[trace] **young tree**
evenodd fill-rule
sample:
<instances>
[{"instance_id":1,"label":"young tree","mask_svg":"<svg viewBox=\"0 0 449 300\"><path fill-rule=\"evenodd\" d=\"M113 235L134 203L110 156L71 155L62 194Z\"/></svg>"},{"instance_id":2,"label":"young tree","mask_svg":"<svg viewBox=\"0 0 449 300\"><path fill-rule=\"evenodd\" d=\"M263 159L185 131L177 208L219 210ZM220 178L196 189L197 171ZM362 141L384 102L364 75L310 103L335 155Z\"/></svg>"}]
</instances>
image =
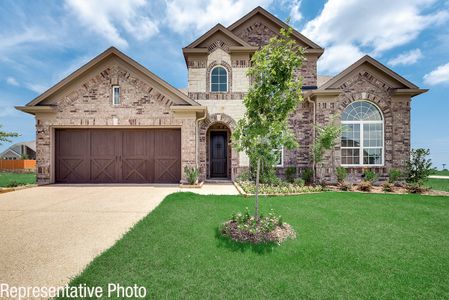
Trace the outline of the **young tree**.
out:
<instances>
[{"instance_id":1,"label":"young tree","mask_svg":"<svg viewBox=\"0 0 449 300\"><path fill-rule=\"evenodd\" d=\"M417 148L419 149L412 149L410 154L410 158L406 165L407 182L415 184L422 185L429 175L431 175L434 170L431 160L426 157L430 155L430 149Z\"/></svg>"},{"instance_id":2,"label":"young tree","mask_svg":"<svg viewBox=\"0 0 449 300\"><path fill-rule=\"evenodd\" d=\"M19 136L19 134L14 132L7 132L0 130L0 145L1 145L5 142L11 143L9 142L11 142L10 138L17 137ZM2 126L3 125L0 125L0 129Z\"/></svg>"},{"instance_id":3,"label":"young tree","mask_svg":"<svg viewBox=\"0 0 449 300\"><path fill-rule=\"evenodd\" d=\"M297 142L288 125L288 117L297 107L302 98L301 90L302 86L301 79L296 76L296 71L300 69L304 58L302 50L291 37L292 28L287 30L281 29L279 36L271 38L269 43L254 53L251 60L252 64L247 73L253 82L244 100L246 111L244 116L238 123L233 135L238 151L246 151L251 163L256 163L256 185L255 218L259 219L259 186L261 162L263 162L265 168L272 167L276 158L276 154L274 150L283 147L290 149L297 147Z\"/></svg>"},{"instance_id":4,"label":"young tree","mask_svg":"<svg viewBox=\"0 0 449 300\"><path fill-rule=\"evenodd\" d=\"M321 170L321 164L324 158L324 154L326 150L332 150L332 165L334 162L333 152L336 142L337 138L341 135L342 127L334 124L334 118L327 124L323 126L313 125L315 126L316 134L315 140L312 146L313 161L314 177L314 182L316 182L318 168Z\"/></svg>"}]
</instances>

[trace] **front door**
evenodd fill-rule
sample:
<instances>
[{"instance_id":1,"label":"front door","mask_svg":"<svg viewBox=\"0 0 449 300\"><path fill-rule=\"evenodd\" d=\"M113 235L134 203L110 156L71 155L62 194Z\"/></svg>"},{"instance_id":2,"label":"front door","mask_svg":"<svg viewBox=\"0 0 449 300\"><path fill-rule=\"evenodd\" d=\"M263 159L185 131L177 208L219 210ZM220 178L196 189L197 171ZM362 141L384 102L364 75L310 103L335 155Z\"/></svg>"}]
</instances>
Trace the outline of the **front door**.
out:
<instances>
[{"instance_id":1,"label":"front door","mask_svg":"<svg viewBox=\"0 0 449 300\"><path fill-rule=\"evenodd\" d=\"M226 178L227 176L227 131L211 131L210 134L210 178Z\"/></svg>"}]
</instances>

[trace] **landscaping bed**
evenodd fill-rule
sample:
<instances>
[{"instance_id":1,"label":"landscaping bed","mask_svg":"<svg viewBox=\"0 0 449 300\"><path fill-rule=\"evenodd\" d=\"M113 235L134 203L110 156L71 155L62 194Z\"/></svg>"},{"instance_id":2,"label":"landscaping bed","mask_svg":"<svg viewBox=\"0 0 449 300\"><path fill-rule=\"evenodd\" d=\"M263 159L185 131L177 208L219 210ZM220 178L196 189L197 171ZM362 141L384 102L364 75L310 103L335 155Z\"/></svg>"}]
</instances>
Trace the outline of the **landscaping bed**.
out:
<instances>
[{"instance_id":1,"label":"landscaping bed","mask_svg":"<svg viewBox=\"0 0 449 300\"><path fill-rule=\"evenodd\" d=\"M287 241L280 246L240 244L222 237L216 225L228 220L231 213L253 205L253 199L239 196L204 196L191 193L179 193L168 196L156 209L137 224L117 243L94 260L81 274L71 281L70 285L100 286L106 291L108 283L144 286L148 292L147 297L155 299L200 298L240 299L275 298L309 298L318 299L329 298L448 299L449 292L449 241L447 237L449 226L449 198L418 195L399 195L333 192L296 196L274 197L261 197L261 211L266 213L273 209L282 216L297 231L297 238Z\"/></svg>"},{"instance_id":2,"label":"landscaping bed","mask_svg":"<svg viewBox=\"0 0 449 300\"><path fill-rule=\"evenodd\" d=\"M314 186L310 185L298 184L285 182L281 182L275 185L271 184L259 184L259 195L270 195L274 196L279 195L293 195L309 193L314 193L321 192L325 190L325 188L319 185ZM256 186L254 182L250 181L237 181L236 184L237 188L242 195L251 196L255 194Z\"/></svg>"}]
</instances>

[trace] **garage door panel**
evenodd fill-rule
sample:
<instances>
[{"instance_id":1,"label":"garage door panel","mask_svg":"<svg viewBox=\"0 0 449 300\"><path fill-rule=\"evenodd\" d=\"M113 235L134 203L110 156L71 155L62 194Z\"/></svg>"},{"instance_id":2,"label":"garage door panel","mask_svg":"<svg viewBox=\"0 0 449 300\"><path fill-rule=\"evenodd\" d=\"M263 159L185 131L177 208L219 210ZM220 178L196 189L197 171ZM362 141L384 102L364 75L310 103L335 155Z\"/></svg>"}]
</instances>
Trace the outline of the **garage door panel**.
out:
<instances>
[{"instance_id":1,"label":"garage door panel","mask_svg":"<svg viewBox=\"0 0 449 300\"><path fill-rule=\"evenodd\" d=\"M139 183L178 183L181 175L181 163L180 156L181 134L179 129L101 129L84 129L82 130L57 130L56 173L56 182L79 182L106 183L110 182Z\"/></svg>"}]
</instances>

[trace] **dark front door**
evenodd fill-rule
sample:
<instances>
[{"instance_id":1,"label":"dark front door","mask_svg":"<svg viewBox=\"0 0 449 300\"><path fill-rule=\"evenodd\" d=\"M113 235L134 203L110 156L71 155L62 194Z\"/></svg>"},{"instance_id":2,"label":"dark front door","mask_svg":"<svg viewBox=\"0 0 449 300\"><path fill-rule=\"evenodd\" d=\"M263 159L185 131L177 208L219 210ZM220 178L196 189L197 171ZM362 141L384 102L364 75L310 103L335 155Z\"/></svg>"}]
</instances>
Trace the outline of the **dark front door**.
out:
<instances>
[{"instance_id":1,"label":"dark front door","mask_svg":"<svg viewBox=\"0 0 449 300\"><path fill-rule=\"evenodd\" d=\"M64 183L175 183L180 181L181 171L181 133L179 129L57 129L56 134L56 153L55 157L56 169L56 181Z\"/></svg>"},{"instance_id":2,"label":"dark front door","mask_svg":"<svg viewBox=\"0 0 449 300\"><path fill-rule=\"evenodd\" d=\"M219 178L226 178L227 176L227 131L211 131L210 134L210 177Z\"/></svg>"}]
</instances>

